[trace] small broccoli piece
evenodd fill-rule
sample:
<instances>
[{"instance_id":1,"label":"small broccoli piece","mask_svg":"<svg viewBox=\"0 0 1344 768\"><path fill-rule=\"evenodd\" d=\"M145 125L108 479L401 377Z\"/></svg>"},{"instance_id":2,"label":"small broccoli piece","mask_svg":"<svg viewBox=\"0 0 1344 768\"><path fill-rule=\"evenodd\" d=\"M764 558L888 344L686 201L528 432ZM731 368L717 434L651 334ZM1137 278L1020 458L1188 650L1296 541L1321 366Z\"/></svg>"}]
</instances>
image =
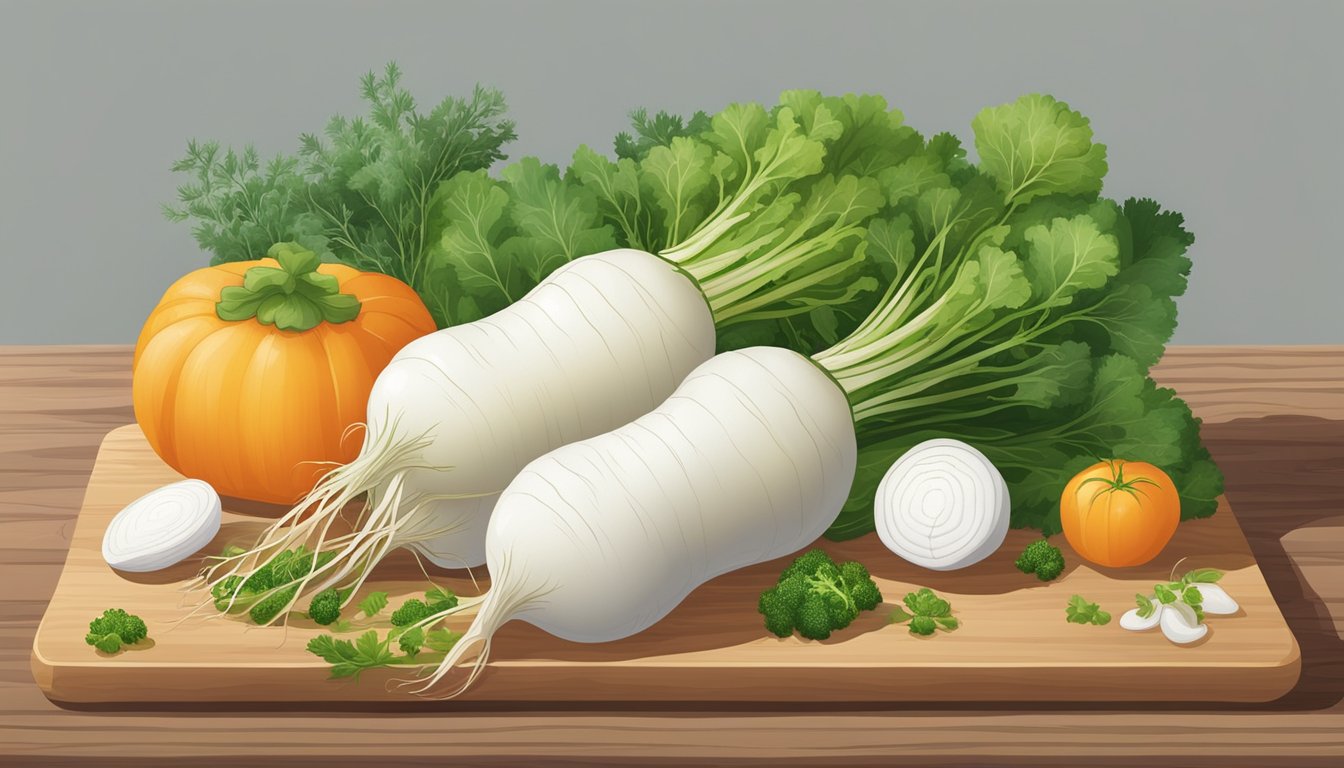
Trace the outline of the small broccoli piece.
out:
<instances>
[{"instance_id":1,"label":"small broccoli piece","mask_svg":"<svg viewBox=\"0 0 1344 768\"><path fill-rule=\"evenodd\" d=\"M1014 564L1021 571L1028 574L1035 573L1039 581L1050 581L1056 578L1062 573L1065 563L1060 549L1050 544L1046 539L1042 538L1033 542L1026 547Z\"/></svg>"},{"instance_id":2,"label":"small broccoli piece","mask_svg":"<svg viewBox=\"0 0 1344 768\"><path fill-rule=\"evenodd\" d=\"M308 615L315 623L325 626L333 623L340 618L341 610L341 596L338 590L334 588L329 588L313 596L308 609Z\"/></svg>"},{"instance_id":3,"label":"small broccoli piece","mask_svg":"<svg viewBox=\"0 0 1344 768\"><path fill-rule=\"evenodd\" d=\"M313 550L300 545L296 549L282 551L247 576L230 575L210 588L216 609L222 612L250 608L249 614L255 623L264 624L274 618L297 594L297 583L312 572L314 565ZM336 552L323 552L317 556L316 564L319 568L331 561Z\"/></svg>"},{"instance_id":4,"label":"small broccoli piece","mask_svg":"<svg viewBox=\"0 0 1344 768\"><path fill-rule=\"evenodd\" d=\"M216 609L221 612L227 611L236 606L241 599L241 595L235 600L235 594L243 581L241 576L233 575L226 578L212 587L211 591Z\"/></svg>"},{"instance_id":5,"label":"small broccoli piece","mask_svg":"<svg viewBox=\"0 0 1344 768\"><path fill-rule=\"evenodd\" d=\"M399 627L413 625L433 615L458 606L458 598L451 592L436 587L425 593L425 600L414 598L409 599L393 612L391 619L392 624Z\"/></svg>"},{"instance_id":6,"label":"small broccoli piece","mask_svg":"<svg viewBox=\"0 0 1344 768\"><path fill-rule=\"evenodd\" d=\"M787 637L796 631L807 639L827 639L832 632L849 626L862 611L874 609L881 601L881 594L865 567L853 561L839 566L822 550L816 549L803 554L784 570L776 584L763 592L758 602L758 611L764 616L766 629L779 637Z\"/></svg>"},{"instance_id":7,"label":"small broccoli piece","mask_svg":"<svg viewBox=\"0 0 1344 768\"><path fill-rule=\"evenodd\" d=\"M432 613L428 604L417 598L411 598L394 611L391 617L392 624L399 627L412 625L429 617Z\"/></svg>"},{"instance_id":8,"label":"small broccoli piece","mask_svg":"<svg viewBox=\"0 0 1344 768\"><path fill-rule=\"evenodd\" d=\"M816 640L824 640L830 636L833 624L830 609L825 598L814 592L809 592L802 602L796 616L796 620L798 631L803 637Z\"/></svg>"},{"instance_id":9,"label":"small broccoli piece","mask_svg":"<svg viewBox=\"0 0 1344 768\"><path fill-rule=\"evenodd\" d=\"M418 654L424 645L425 641L425 634L423 629L419 627L415 627L399 635L398 642L399 647L404 654L413 657Z\"/></svg>"},{"instance_id":10,"label":"small broccoli piece","mask_svg":"<svg viewBox=\"0 0 1344 768\"><path fill-rule=\"evenodd\" d=\"M813 549L798 557L781 575L780 580L796 575L811 576L815 574L818 569L824 566L834 567L835 563L831 557L821 549Z\"/></svg>"},{"instance_id":11,"label":"small broccoli piece","mask_svg":"<svg viewBox=\"0 0 1344 768\"><path fill-rule=\"evenodd\" d=\"M106 609L101 616L91 621L86 639L86 643L105 653L116 653L125 645L132 645L148 637L146 624L140 617L129 614L123 609Z\"/></svg>"},{"instance_id":12,"label":"small broccoli piece","mask_svg":"<svg viewBox=\"0 0 1344 768\"><path fill-rule=\"evenodd\" d=\"M286 589L278 590L263 598L250 608L249 615L253 622L260 625L267 624L288 607L297 594L297 585Z\"/></svg>"},{"instance_id":13,"label":"small broccoli piece","mask_svg":"<svg viewBox=\"0 0 1344 768\"><path fill-rule=\"evenodd\" d=\"M850 595L859 611L865 611L874 609L881 603L882 597L876 585L868 571L862 564L854 561L843 563L840 569L842 578L847 586Z\"/></svg>"}]
</instances>

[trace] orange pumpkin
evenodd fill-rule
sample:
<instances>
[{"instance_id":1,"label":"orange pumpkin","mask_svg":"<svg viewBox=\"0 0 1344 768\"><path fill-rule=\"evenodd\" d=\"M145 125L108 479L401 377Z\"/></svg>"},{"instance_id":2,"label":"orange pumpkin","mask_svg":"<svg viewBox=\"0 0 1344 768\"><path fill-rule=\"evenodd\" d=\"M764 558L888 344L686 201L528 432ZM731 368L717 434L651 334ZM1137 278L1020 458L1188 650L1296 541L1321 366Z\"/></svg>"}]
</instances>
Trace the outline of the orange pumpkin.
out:
<instances>
[{"instance_id":1,"label":"orange pumpkin","mask_svg":"<svg viewBox=\"0 0 1344 768\"><path fill-rule=\"evenodd\" d=\"M1066 540L1080 556L1094 563L1109 567L1126 567L1144 564L1156 557L1171 539L1180 521L1180 503L1178 493L1169 476L1152 464L1117 460L1099 462L1081 472L1066 485L1061 498L1061 520Z\"/></svg>"},{"instance_id":2,"label":"orange pumpkin","mask_svg":"<svg viewBox=\"0 0 1344 768\"><path fill-rule=\"evenodd\" d=\"M395 278L335 264L320 264L315 254L290 244L277 244L268 253L275 258L224 264L192 271L172 285L149 316L140 335L133 359L133 401L136 418L154 451L180 474L210 482L221 494L286 505L302 498L334 463L347 463L359 453L361 437L346 430L363 420L373 380L405 344L436 329L431 316L413 289Z\"/></svg>"}]
</instances>

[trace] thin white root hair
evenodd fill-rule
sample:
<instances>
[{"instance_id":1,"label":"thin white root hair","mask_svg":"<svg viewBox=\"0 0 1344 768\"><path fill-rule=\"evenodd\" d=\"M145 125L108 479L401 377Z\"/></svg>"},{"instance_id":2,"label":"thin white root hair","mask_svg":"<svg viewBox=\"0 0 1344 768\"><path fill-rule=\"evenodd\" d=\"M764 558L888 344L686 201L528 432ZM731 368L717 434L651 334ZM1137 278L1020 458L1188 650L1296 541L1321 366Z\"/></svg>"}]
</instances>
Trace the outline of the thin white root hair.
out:
<instances>
[{"instance_id":1,"label":"thin white root hair","mask_svg":"<svg viewBox=\"0 0 1344 768\"><path fill-rule=\"evenodd\" d=\"M550 586L539 587L529 592L523 592L503 575L510 573L510 560L506 554L499 568L501 577L481 599L482 606L471 626L429 676L407 683L407 687L419 684L411 693L429 698L449 699L457 697L470 688L483 672L488 662L492 638L499 627L511 620L527 607L553 590ZM444 696L427 696L427 692L434 688L455 668L469 657L471 648L480 646L471 664L467 679ZM426 618L424 623L433 623L457 611L460 606Z\"/></svg>"}]
</instances>

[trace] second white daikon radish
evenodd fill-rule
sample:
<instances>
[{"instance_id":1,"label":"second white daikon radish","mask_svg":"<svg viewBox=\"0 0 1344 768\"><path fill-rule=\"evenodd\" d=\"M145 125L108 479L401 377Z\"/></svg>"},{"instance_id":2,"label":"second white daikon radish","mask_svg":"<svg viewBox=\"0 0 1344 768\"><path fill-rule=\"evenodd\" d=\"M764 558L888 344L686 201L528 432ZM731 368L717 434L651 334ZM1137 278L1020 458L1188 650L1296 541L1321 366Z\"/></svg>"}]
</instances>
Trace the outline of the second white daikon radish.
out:
<instances>
[{"instance_id":1,"label":"second white daikon radish","mask_svg":"<svg viewBox=\"0 0 1344 768\"><path fill-rule=\"evenodd\" d=\"M876 530L885 545L903 559L933 570L952 570L967 567L987 557L1002 545L1009 526L1010 500L1007 486L1001 474L981 452L966 443L949 439L935 439L916 444L887 471L877 490L874 505Z\"/></svg>"}]
</instances>

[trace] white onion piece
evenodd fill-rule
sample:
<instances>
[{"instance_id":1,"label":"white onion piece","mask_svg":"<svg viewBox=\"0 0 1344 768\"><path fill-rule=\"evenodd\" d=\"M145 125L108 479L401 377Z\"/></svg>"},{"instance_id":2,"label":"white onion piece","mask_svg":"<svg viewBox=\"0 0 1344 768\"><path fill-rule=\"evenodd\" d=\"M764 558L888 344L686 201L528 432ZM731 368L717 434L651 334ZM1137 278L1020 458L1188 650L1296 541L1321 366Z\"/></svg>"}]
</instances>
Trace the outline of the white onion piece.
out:
<instances>
[{"instance_id":1,"label":"white onion piece","mask_svg":"<svg viewBox=\"0 0 1344 768\"><path fill-rule=\"evenodd\" d=\"M220 529L222 517L221 499L209 484L200 480L190 479L170 484L150 492L129 504L114 517L106 530L102 546L102 554L107 563L115 569L128 572L147 572L162 569L182 561L208 544Z\"/></svg>"},{"instance_id":2,"label":"white onion piece","mask_svg":"<svg viewBox=\"0 0 1344 768\"><path fill-rule=\"evenodd\" d=\"M1207 625L1200 623L1192 607L1181 602L1175 602L1164 606L1160 614L1160 625L1163 633L1172 643L1183 644L1193 643L1206 635L1208 631Z\"/></svg>"},{"instance_id":3,"label":"white onion piece","mask_svg":"<svg viewBox=\"0 0 1344 768\"><path fill-rule=\"evenodd\" d=\"M953 439L934 439L917 444L892 465L879 485L874 502L875 527L882 541L892 552L911 562L933 570L952 570L967 567L987 557L1002 545L1009 527L1010 503L1008 488L1002 476L987 458L972 446Z\"/></svg>"},{"instance_id":4,"label":"white onion piece","mask_svg":"<svg viewBox=\"0 0 1344 768\"><path fill-rule=\"evenodd\" d=\"M1223 588L1215 584L1207 583L1197 583L1193 585L1202 595L1202 608L1205 614L1212 615L1228 615L1237 613L1239 605Z\"/></svg>"},{"instance_id":5,"label":"white onion piece","mask_svg":"<svg viewBox=\"0 0 1344 768\"><path fill-rule=\"evenodd\" d=\"M1159 601L1149 598L1153 608L1152 613L1147 617L1140 616L1137 608L1128 611L1122 615L1119 624L1124 629L1132 631L1146 631L1155 628L1160 622L1163 606Z\"/></svg>"}]
</instances>

